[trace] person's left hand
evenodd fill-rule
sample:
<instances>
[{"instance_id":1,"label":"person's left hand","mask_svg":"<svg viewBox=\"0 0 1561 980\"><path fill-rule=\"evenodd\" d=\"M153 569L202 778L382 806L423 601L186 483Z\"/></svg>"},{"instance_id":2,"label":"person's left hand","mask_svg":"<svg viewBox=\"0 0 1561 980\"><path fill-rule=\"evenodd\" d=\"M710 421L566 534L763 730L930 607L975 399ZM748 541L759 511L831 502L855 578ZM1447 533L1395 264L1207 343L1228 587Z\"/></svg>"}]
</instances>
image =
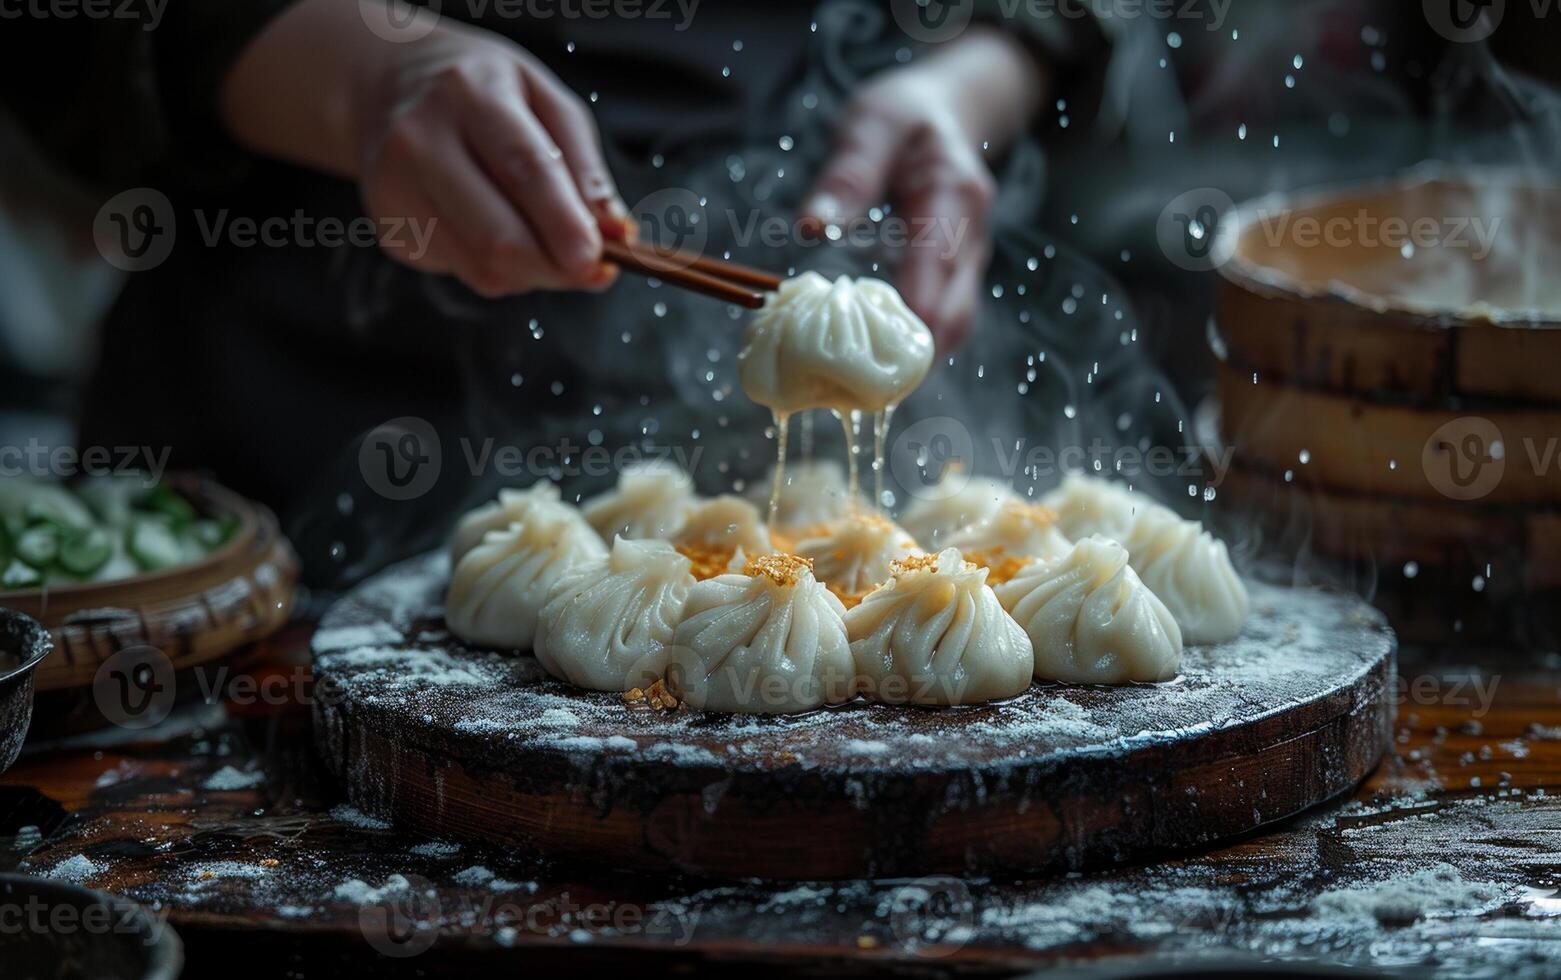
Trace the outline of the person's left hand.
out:
<instances>
[{"instance_id":1,"label":"person's left hand","mask_svg":"<svg viewBox=\"0 0 1561 980\"><path fill-rule=\"evenodd\" d=\"M837 142L805 204L804 216L817 224L836 225L859 219L873 206L891 199L905 245L897 283L908 304L928 325L943 350L955 345L970 331L990 250L987 214L997 190L983 155L984 151L997 152L1024 128L1040 99L1043 81L1040 68L1017 42L995 31L973 30L922 62L882 74L857 93L837 123Z\"/></svg>"}]
</instances>

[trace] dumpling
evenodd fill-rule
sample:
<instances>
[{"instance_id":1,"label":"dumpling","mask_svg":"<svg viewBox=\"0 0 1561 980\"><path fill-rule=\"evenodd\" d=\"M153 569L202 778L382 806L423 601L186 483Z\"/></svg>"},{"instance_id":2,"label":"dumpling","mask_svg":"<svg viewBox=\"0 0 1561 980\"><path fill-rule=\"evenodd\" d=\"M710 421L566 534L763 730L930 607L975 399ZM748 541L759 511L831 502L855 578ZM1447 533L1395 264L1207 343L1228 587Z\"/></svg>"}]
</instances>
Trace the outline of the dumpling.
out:
<instances>
[{"instance_id":1,"label":"dumpling","mask_svg":"<svg viewBox=\"0 0 1561 980\"><path fill-rule=\"evenodd\" d=\"M1196 644L1220 643L1239 637L1250 606L1247 590L1232 564L1225 544L1203 529L1199 522L1184 520L1168 509L1157 505L1141 511L1124 542L1133 569L1173 615L1186 642Z\"/></svg>"},{"instance_id":2,"label":"dumpling","mask_svg":"<svg viewBox=\"0 0 1561 980\"><path fill-rule=\"evenodd\" d=\"M947 537L961 528L991 520L1004 502L1019 499L1008 484L998 479L967 475L960 469L951 467L944 471L938 483L921 491L911 490L912 499L901 516L900 523L924 548L939 549L948 546Z\"/></svg>"},{"instance_id":3,"label":"dumpling","mask_svg":"<svg viewBox=\"0 0 1561 980\"><path fill-rule=\"evenodd\" d=\"M1124 484L1072 471L1065 475L1061 484L1042 498L1042 503L1057 512L1059 529L1070 539L1078 540L1096 533L1120 541L1125 539L1138 514L1161 505L1131 490Z\"/></svg>"},{"instance_id":4,"label":"dumpling","mask_svg":"<svg viewBox=\"0 0 1561 980\"><path fill-rule=\"evenodd\" d=\"M814 579L808 562L795 556L772 553L750 559L741 574L725 574L694 585L685 604L683 618L676 628L666 679L668 690L692 707L725 712L771 714L803 712L849 699L855 692L855 673L839 600Z\"/></svg>"},{"instance_id":5,"label":"dumpling","mask_svg":"<svg viewBox=\"0 0 1561 980\"><path fill-rule=\"evenodd\" d=\"M559 488L549 481L543 480L526 489L500 489L496 500L471 511L462 517L454 529L450 550L450 560L452 569L467 552L479 544L489 531L502 530L516 523L525 523L535 513L550 513L555 516L569 511L569 506L561 501Z\"/></svg>"},{"instance_id":6,"label":"dumpling","mask_svg":"<svg viewBox=\"0 0 1561 980\"><path fill-rule=\"evenodd\" d=\"M1119 543L1097 535L1078 541L1067 555L1055 560L1030 564L995 590L1001 604L1025 630L1034 646L1034 675L1040 679L1079 683L1119 684L1131 681L1159 681L1176 676L1182 649L1182 634L1170 611L1140 579L1128 563L1128 553Z\"/></svg>"},{"instance_id":7,"label":"dumpling","mask_svg":"<svg viewBox=\"0 0 1561 980\"><path fill-rule=\"evenodd\" d=\"M664 675L673 633L694 580L689 560L664 541L616 538L608 557L576 565L559 577L539 615L533 651L539 662L552 674L581 687L616 692L647 686Z\"/></svg>"},{"instance_id":8,"label":"dumpling","mask_svg":"<svg viewBox=\"0 0 1561 980\"><path fill-rule=\"evenodd\" d=\"M1045 506L1014 499L1003 502L991 517L961 529L947 536L945 544L959 549L967 559L990 569L993 584L1010 579L1024 565L1034 560L1060 556L1071 548L1071 543L1058 529L1056 512Z\"/></svg>"},{"instance_id":9,"label":"dumpling","mask_svg":"<svg viewBox=\"0 0 1561 980\"><path fill-rule=\"evenodd\" d=\"M934 348L932 334L890 284L876 279L841 276L832 282L815 271L784 281L757 314L745 334L738 365L740 380L750 399L783 415L810 408L827 408L843 413L851 411L876 412L899 402L923 381L932 363Z\"/></svg>"},{"instance_id":10,"label":"dumpling","mask_svg":"<svg viewBox=\"0 0 1561 980\"><path fill-rule=\"evenodd\" d=\"M844 515L851 503L845 471L841 464L832 460L788 461L783 472L782 483L777 499L775 521L780 527L791 528L815 526ZM764 482L754 484L752 495L757 505L767 509L773 482L773 473Z\"/></svg>"},{"instance_id":11,"label":"dumpling","mask_svg":"<svg viewBox=\"0 0 1561 980\"><path fill-rule=\"evenodd\" d=\"M453 569L446 599L446 621L452 633L472 644L510 649L526 649L531 645L536 631L538 614L554 584L573 566L604 558L608 551L594 531L574 511L566 508L562 514L538 513L526 522L488 533L478 545L467 552Z\"/></svg>"},{"instance_id":12,"label":"dumpling","mask_svg":"<svg viewBox=\"0 0 1561 980\"><path fill-rule=\"evenodd\" d=\"M988 571L962 559L952 547L939 553L894 561L891 578L845 614L845 622L862 689L872 699L891 703L968 704L1016 696L1029 686L1034 663L1030 639L1004 611L986 580Z\"/></svg>"},{"instance_id":13,"label":"dumpling","mask_svg":"<svg viewBox=\"0 0 1561 980\"><path fill-rule=\"evenodd\" d=\"M922 554L914 538L882 515L861 509L827 523L808 536L800 538L795 546L796 554L813 562L814 575L849 607L857 603L867 593L890 577L892 560Z\"/></svg>"},{"instance_id":14,"label":"dumpling","mask_svg":"<svg viewBox=\"0 0 1561 980\"><path fill-rule=\"evenodd\" d=\"M678 543L731 552L740 546L751 554L762 554L770 552L770 538L763 519L757 507L741 497L728 494L697 502L688 512L683 526L674 539Z\"/></svg>"},{"instance_id":15,"label":"dumpling","mask_svg":"<svg viewBox=\"0 0 1561 980\"><path fill-rule=\"evenodd\" d=\"M656 538L669 539L681 531L688 510L695 502L693 482L689 476L675 465L664 461L645 461L625 467L615 488L586 501L580 509L585 518L604 540L609 542L619 535L633 539Z\"/></svg>"},{"instance_id":16,"label":"dumpling","mask_svg":"<svg viewBox=\"0 0 1561 980\"><path fill-rule=\"evenodd\" d=\"M723 495L695 504L689 511L684 526L673 540L678 550L692 561L695 578L702 580L724 573L739 551L751 555L763 555L773 551L769 533L757 508L746 500L732 495Z\"/></svg>"}]
</instances>

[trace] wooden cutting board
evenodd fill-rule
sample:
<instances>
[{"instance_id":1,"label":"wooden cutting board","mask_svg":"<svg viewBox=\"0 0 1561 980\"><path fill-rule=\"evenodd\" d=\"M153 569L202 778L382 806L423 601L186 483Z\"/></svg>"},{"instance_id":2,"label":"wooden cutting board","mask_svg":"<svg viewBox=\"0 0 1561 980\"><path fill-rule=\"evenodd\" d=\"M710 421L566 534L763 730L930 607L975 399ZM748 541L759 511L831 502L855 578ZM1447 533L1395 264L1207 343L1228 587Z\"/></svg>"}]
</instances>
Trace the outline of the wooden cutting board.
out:
<instances>
[{"instance_id":1,"label":"wooden cutting board","mask_svg":"<svg viewBox=\"0 0 1561 980\"><path fill-rule=\"evenodd\" d=\"M944 710L857 703L796 717L734 716L627 706L618 695L579 690L548 677L532 657L469 649L446 633L440 609L448 572L443 555L429 555L393 567L362 585L329 612L314 639L316 745L356 807L410 829L627 869L806 879L958 872L1029 874L1118 862L1199 846L1278 821L1351 788L1375 766L1388 744L1395 689L1395 638L1380 615L1352 596L1253 584L1253 613L1243 638L1230 644L1185 651L1182 676L1170 683L1117 687L1038 685L1009 702Z\"/></svg>"}]
</instances>

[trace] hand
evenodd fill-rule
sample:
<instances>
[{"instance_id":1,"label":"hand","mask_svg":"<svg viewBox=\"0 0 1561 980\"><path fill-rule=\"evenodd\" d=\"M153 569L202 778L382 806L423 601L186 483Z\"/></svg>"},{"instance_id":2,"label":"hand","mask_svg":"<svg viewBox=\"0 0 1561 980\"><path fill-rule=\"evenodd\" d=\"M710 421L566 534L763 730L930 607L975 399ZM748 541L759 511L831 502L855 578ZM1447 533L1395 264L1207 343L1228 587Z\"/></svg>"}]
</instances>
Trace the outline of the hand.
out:
<instances>
[{"instance_id":1,"label":"hand","mask_svg":"<svg viewBox=\"0 0 1561 980\"><path fill-rule=\"evenodd\" d=\"M1021 132L1040 101L1044 81L1039 67L1015 41L995 31L973 30L921 63L887 72L873 80L854 97L837 124L837 143L803 209L808 219L833 225L860 218L869 208L889 198L908 235L897 284L910 307L923 318L945 351L963 339L971 328L990 251L987 214L997 188L982 149L997 152Z\"/></svg>"},{"instance_id":2,"label":"hand","mask_svg":"<svg viewBox=\"0 0 1561 980\"><path fill-rule=\"evenodd\" d=\"M226 116L240 138L262 149L357 177L369 216L433 225L425 250L419 251L405 238L381 243L391 257L425 271L453 274L482 295L492 297L538 289L603 289L616 275L602 260L602 235L623 236L628 216L604 162L594 121L584 103L526 51L490 33L440 19L415 41L373 30L369 18L390 16L384 1L306 0L267 27L236 64L225 88ZM325 106L316 118L278 117L302 86L312 90L303 104ZM324 68L301 68L323 54ZM415 16L403 7L397 17Z\"/></svg>"}]
</instances>

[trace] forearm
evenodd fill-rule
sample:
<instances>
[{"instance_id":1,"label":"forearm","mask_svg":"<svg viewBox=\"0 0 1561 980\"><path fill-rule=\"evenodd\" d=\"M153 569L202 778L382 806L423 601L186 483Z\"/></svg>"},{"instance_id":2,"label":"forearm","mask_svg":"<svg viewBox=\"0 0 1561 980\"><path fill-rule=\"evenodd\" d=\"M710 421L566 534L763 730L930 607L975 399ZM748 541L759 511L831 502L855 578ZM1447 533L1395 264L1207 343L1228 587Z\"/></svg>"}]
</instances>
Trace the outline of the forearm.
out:
<instances>
[{"instance_id":1,"label":"forearm","mask_svg":"<svg viewBox=\"0 0 1561 980\"><path fill-rule=\"evenodd\" d=\"M383 0L301 0L266 26L241 53L223 81L219 97L220 117L234 139L249 149L345 177L357 177L362 166L359 135L361 94L369 89L404 43L390 38L407 35L409 18L433 18L428 12L403 6L394 12Z\"/></svg>"}]
</instances>

